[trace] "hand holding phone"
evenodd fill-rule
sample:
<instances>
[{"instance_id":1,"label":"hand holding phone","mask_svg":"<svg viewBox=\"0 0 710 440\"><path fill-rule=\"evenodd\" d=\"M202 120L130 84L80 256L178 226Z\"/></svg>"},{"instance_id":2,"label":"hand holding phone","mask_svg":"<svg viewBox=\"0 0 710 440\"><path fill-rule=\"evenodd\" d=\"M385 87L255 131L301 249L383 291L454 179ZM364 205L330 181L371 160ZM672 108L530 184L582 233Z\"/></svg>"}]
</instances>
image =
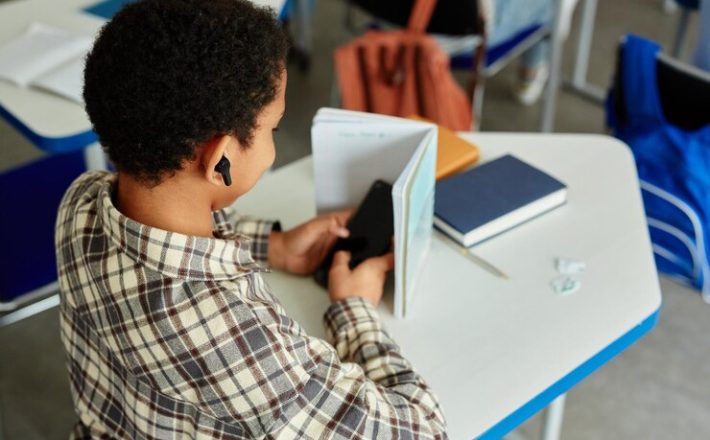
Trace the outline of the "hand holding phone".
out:
<instances>
[{"instance_id":1,"label":"hand holding phone","mask_svg":"<svg viewBox=\"0 0 710 440\"><path fill-rule=\"evenodd\" d=\"M348 251L337 251L334 256L332 265L329 272L328 289L331 302L355 297L364 298L374 305L378 305L383 294L387 273L394 268L394 253L390 251L384 255L368 258L354 269L349 268L350 258Z\"/></svg>"},{"instance_id":2,"label":"hand holding phone","mask_svg":"<svg viewBox=\"0 0 710 440\"><path fill-rule=\"evenodd\" d=\"M334 255L337 251L344 250L350 252L349 268L353 269L369 258L385 255L391 249L391 240L394 233L394 224L392 200L392 186L388 183L378 179L372 185L365 198L349 221L347 226L350 233L349 237L339 239L326 257L322 265L316 270L314 277L317 282L324 287L328 288L328 278Z\"/></svg>"}]
</instances>

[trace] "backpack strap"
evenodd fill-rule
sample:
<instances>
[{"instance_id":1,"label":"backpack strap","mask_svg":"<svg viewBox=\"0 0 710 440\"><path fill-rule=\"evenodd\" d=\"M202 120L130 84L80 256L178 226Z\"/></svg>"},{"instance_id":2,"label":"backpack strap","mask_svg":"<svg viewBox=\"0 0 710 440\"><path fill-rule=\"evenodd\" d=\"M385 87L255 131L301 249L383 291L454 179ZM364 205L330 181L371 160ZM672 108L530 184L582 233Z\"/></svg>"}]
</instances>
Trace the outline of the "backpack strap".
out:
<instances>
[{"instance_id":1,"label":"backpack strap","mask_svg":"<svg viewBox=\"0 0 710 440\"><path fill-rule=\"evenodd\" d=\"M436 0L415 0L409 19L407 27L408 30L415 33L425 33L430 21L437 2Z\"/></svg>"},{"instance_id":2,"label":"backpack strap","mask_svg":"<svg viewBox=\"0 0 710 440\"><path fill-rule=\"evenodd\" d=\"M660 50L659 44L632 34L628 34L623 47L622 66L623 98L630 121L658 123L663 121L663 117L658 90L657 75L657 54Z\"/></svg>"}]
</instances>

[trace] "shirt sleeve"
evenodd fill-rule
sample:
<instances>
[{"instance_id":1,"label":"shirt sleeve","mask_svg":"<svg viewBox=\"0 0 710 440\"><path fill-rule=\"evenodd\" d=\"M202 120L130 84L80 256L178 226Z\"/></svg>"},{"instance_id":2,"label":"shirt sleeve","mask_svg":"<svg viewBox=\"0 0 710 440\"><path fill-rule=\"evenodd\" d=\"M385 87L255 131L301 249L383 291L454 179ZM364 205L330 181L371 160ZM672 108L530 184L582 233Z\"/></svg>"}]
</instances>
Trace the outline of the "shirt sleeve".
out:
<instances>
[{"instance_id":1,"label":"shirt sleeve","mask_svg":"<svg viewBox=\"0 0 710 440\"><path fill-rule=\"evenodd\" d=\"M362 299L349 299L332 305L325 314L326 324L336 348L321 339L309 337L297 323L286 316L280 305L272 300L260 275L239 278L237 290L247 296L209 293L192 296L190 301L201 321L190 328L180 325L176 330L190 358L190 368L180 368L190 377L177 388L182 398L194 401L203 411L225 423L236 426L250 437L306 438L389 439L409 438L438 439L447 438L444 419L438 401L425 382L399 353L399 348L383 330L373 307ZM178 313L174 322L183 322Z\"/></svg>"},{"instance_id":2,"label":"shirt sleeve","mask_svg":"<svg viewBox=\"0 0 710 440\"><path fill-rule=\"evenodd\" d=\"M215 212L213 214L216 229L225 235L230 235L236 233L245 236L251 240L251 252L252 256L256 262L264 264L268 263L268 249L269 237L272 231L281 231L281 226L278 220L258 219L253 217L240 215L233 209L228 207Z\"/></svg>"},{"instance_id":3,"label":"shirt sleeve","mask_svg":"<svg viewBox=\"0 0 710 440\"><path fill-rule=\"evenodd\" d=\"M272 230L281 231L280 222L273 220L264 220L247 217L240 217L235 226L235 231L239 234L244 235L251 239L251 253L255 261L264 264L268 263L268 251L269 237Z\"/></svg>"},{"instance_id":4,"label":"shirt sleeve","mask_svg":"<svg viewBox=\"0 0 710 440\"><path fill-rule=\"evenodd\" d=\"M339 359L346 365L351 362L359 366L358 373L363 375L362 382L368 390L364 393L364 410L368 412L364 419L366 438L447 438L445 420L438 400L421 376L416 373L407 359L401 355L398 345L385 331L373 306L364 298L352 298L331 304L324 316L327 335L335 348ZM351 387L350 392L355 395L362 393Z\"/></svg>"}]
</instances>

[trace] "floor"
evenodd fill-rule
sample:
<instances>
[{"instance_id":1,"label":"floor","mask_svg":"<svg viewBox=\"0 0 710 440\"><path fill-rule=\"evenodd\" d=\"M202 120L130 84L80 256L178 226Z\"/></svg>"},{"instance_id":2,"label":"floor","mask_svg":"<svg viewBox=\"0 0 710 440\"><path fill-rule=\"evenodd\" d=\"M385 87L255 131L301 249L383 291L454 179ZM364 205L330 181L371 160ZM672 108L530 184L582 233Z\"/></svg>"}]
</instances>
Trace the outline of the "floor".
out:
<instances>
[{"instance_id":1,"label":"floor","mask_svg":"<svg viewBox=\"0 0 710 440\"><path fill-rule=\"evenodd\" d=\"M669 439L710 438L710 345L707 341L710 334L710 305L705 304L697 293L662 277L660 281L664 304L659 324L651 333L572 390L568 396L562 438L572 440L603 439ZM58 318L56 308L0 330L0 439L64 439L75 419L69 394L63 354L58 335ZM288 108L277 139L278 148L277 167L308 154L310 122L317 108L331 103L332 66L330 53L334 47L351 37L340 25L343 14L342 0L319 0L314 17L312 66L307 75L294 68L289 71ZM663 13L661 0L599 0L589 75L590 82L606 88L612 73L615 49L622 35L633 32L652 38L670 47L678 16ZM488 81L481 129L487 131L537 131L539 107L521 107L510 98L508 90L514 69L509 67ZM605 133L602 106L563 90L559 97L555 128L561 132ZM0 171L43 155L6 125L0 122ZM575 26L565 48L564 71L569 75L576 39ZM536 415L517 431L530 439L539 432L540 417Z\"/></svg>"}]
</instances>

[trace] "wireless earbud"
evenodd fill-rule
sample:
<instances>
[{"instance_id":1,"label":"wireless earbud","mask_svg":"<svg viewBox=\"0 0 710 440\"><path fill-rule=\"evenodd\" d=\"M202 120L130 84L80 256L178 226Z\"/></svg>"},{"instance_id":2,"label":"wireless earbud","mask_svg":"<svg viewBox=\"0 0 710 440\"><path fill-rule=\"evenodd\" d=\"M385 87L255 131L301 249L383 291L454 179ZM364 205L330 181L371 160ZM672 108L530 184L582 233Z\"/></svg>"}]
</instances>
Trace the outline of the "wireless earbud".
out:
<instances>
[{"instance_id":1,"label":"wireless earbud","mask_svg":"<svg viewBox=\"0 0 710 440\"><path fill-rule=\"evenodd\" d=\"M226 186L230 186L232 182L231 178L230 169L230 163L227 158L223 156L219 161L215 167L215 171L221 174L224 182Z\"/></svg>"}]
</instances>

